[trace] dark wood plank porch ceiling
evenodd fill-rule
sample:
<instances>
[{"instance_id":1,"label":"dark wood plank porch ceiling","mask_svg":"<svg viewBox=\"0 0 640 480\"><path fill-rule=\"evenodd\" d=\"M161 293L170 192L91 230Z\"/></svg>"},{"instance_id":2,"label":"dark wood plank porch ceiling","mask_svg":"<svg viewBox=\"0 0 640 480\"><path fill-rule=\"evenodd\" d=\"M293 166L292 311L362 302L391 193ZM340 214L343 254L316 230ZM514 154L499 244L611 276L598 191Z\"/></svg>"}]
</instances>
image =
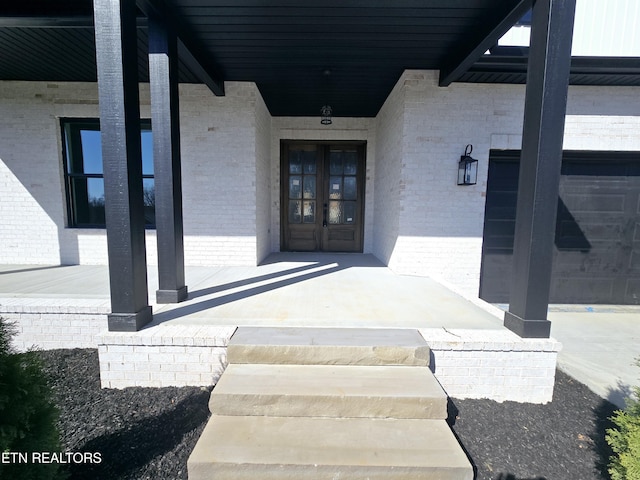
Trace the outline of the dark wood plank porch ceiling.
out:
<instances>
[{"instance_id":1,"label":"dark wood plank porch ceiling","mask_svg":"<svg viewBox=\"0 0 640 480\"><path fill-rule=\"evenodd\" d=\"M248 0L136 0L143 10L164 9L192 53L217 81L248 81L256 83L272 115L318 115L323 104L330 103L335 116L375 117L403 70L408 69L440 69L442 84L460 80L475 82L522 81L522 61L507 65L489 65L480 57L531 6L532 0ZM19 2L8 2L0 8L0 80L96 81L95 47L92 0L65 0L55 1L23 0ZM138 26L139 79L148 82L148 43L146 18L141 10ZM188 83L202 82L192 63L181 60L180 81ZM640 68L635 68L632 81L640 81Z\"/></svg>"}]
</instances>

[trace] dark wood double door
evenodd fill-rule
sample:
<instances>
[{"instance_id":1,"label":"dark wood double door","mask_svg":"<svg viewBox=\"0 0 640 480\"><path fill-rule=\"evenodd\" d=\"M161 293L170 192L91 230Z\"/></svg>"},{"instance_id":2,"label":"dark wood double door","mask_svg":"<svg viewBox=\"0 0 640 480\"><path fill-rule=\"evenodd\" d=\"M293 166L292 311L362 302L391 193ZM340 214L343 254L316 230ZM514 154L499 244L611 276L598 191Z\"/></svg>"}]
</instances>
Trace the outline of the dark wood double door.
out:
<instances>
[{"instance_id":1,"label":"dark wood double door","mask_svg":"<svg viewBox=\"0 0 640 480\"><path fill-rule=\"evenodd\" d=\"M363 246L365 158L365 142L313 142L283 141L281 147L281 250L289 251L362 252Z\"/></svg>"}]
</instances>

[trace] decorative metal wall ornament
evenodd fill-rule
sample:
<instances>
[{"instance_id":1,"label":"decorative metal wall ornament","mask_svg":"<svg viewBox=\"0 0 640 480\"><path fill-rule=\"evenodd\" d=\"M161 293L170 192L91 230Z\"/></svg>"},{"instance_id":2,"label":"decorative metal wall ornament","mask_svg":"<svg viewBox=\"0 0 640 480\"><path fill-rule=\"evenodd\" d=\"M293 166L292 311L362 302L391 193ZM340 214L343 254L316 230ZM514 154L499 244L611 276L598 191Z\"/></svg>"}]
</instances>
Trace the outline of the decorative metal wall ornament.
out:
<instances>
[{"instance_id":1,"label":"decorative metal wall ornament","mask_svg":"<svg viewBox=\"0 0 640 480\"><path fill-rule=\"evenodd\" d=\"M457 185L475 185L477 181L478 160L474 159L470 156L472 152L472 145L468 144L465 149L464 155L460 157L460 160L458 166L458 178Z\"/></svg>"},{"instance_id":2,"label":"decorative metal wall ornament","mask_svg":"<svg viewBox=\"0 0 640 480\"><path fill-rule=\"evenodd\" d=\"M324 105L321 109L321 124L324 125L328 125L332 124L332 110L331 106L327 105Z\"/></svg>"}]
</instances>

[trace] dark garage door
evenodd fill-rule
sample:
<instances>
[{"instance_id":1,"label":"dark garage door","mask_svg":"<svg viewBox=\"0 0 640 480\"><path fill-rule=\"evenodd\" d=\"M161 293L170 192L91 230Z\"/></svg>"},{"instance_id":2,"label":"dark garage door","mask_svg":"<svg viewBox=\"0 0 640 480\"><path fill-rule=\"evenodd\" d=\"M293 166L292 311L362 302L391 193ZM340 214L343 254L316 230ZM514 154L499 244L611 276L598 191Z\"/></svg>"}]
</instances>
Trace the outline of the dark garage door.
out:
<instances>
[{"instance_id":1,"label":"dark garage door","mask_svg":"<svg viewBox=\"0 0 640 480\"><path fill-rule=\"evenodd\" d=\"M562 171L553 257L553 268L550 303L615 304L640 305L640 154L616 152L567 152L563 154ZM480 293L480 297L491 303L508 303L511 271L520 151L492 151L490 157L485 216Z\"/></svg>"}]
</instances>

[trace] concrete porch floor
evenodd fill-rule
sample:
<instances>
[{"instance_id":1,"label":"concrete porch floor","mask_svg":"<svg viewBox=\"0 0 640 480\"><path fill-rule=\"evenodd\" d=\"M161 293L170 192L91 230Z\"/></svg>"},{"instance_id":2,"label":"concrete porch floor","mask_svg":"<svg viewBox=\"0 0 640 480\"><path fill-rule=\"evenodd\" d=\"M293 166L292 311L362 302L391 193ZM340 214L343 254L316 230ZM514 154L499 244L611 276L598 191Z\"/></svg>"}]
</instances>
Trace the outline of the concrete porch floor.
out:
<instances>
[{"instance_id":1,"label":"concrete porch floor","mask_svg":"<svg viewBox=\"0 0 640 480\"><path fill-rule=\"evenodd\" d=\"M152 265L148 269L149 295L154 313L154 324L183 325L384 327L502 330L502 314L497 306L467 300L429 278L397 275L372 255L350 254L310 254L276 253L269 256L259 267L187 267L186 272L189 300L176 305L157 305L154 301L158 272ZM640 369L632 364L640 354L640 307L622 306L572 306L551 306L549 317L552 322L552 336L564 345L558 359L559 367L598 393L620 405L629 386L640 382ZM1 265L0 270L0 306L19 303L32 304L109 307L108 271L106 266Z\"/></svg>"}]
</instances>

